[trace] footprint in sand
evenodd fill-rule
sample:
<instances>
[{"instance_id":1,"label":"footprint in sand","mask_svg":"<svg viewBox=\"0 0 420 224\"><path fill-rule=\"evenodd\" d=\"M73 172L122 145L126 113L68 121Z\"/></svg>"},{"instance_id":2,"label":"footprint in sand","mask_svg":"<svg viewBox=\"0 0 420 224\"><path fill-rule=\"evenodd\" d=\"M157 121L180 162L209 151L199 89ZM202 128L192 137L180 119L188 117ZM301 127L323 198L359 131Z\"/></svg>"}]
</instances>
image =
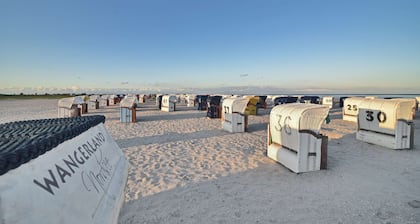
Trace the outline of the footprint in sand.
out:
<instances>
[{"instance_id":1,"label":"footprint in sand","mask_svg":"<svg viewBox=\"0 0 420 224\"><path fill-rule=\"evenodd\" d=\"M394 216L395 214L393 212L387 211L378 211L376 214L376 216L383 220L389 219L390 218Z\"/></svg>"},{"instance_id":2,"label":"footprint in sand","mask_svg":"<svg viewBox=\"0 0 420 224\"><path fill-rule=\"evenodd\" d=\"M420 208L420 201L418 200L414 200L409 202L408 201L408 205L413 208Z\"/></svg>"}]
</instances>

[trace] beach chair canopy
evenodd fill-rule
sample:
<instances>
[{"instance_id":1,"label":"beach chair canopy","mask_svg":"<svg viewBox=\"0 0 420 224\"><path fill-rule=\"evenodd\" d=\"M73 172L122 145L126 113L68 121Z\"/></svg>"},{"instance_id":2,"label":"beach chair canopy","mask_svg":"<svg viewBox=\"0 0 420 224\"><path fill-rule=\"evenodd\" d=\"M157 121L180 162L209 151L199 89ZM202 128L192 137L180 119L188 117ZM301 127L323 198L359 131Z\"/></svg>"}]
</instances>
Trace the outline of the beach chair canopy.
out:
<instances>
[{"instance_id":1,"label":"beach chair canopy","mask_svg":"<svg viewBox=\"0 0 420 224\"><path fill-rule=\"evenodd\" d=\"M223 100L222 109L223 110L222 113L239 113L243 114L244 113L246 108L249 101L249 99L243 98L228 98Z\"/></svg>"},{"instance_id":2,"label":"beach chair canopy","mask_svg":"<svg viewBox=\"0 0 420 224\"><path fill-rule=\"evenodd\" d=\"M89 101L89 96L87 95L81 95L76 97L81 97L85 102Z\"/></svg>"},{"instance_id":3,"label":"beach chair canopy","mask_svg":"<svg viewBox=\"0 0 420 224\"><path fill-rule=\"evenodd\" d=\"M284 104L276 106L271 110L270 115L270 130L273 142L284 145L288 147L294 148L298 147L298 135L299 131L304 130L310 131L318 135L321 127L329 113L329 109L327 106L312 104L290 103L292 104ZM290 139L286 142L284 141L286 138Z\"/></svg>"},{"instance_id":4,"label":"beach chair canopy","mask_svg":"<svg viewBox=\"0 0 420 224\"><path fill-rule=\"evenodd\" d=\"M100 99L105 100L110 98L110 96L108 95L102 95L101 94Z\"/></svg>"},{"instance_id":5,"label":"beach chair canopy","mask_svg":"<svg viewBox=\"0 0 420 224\"><path fill-rule=\"evenodd\" d=\"M163 94L156 94L156 99L155 97L156 101L156 105L159 105L159 102L163 101L162 100Z\"/></svg>"},{"instance_id":6,"label":"beach chair canopy","mask_svg":"<svg viewBox=\"0 0 420 224\"><path fill-rule=\"evenodd\" d=\"M339 100L339 106L342 107L344 106L344 100L348 98L347 96L342 96L344 97L340 97Z\"/></svg>"},{"instance_id":7,"label":"beach chair canopy","mask_svg":"<svg viewBox=\"0 0 420 224\"><path fill-rule=\"evenodd\" d=\"M83 99L83 97L77 96L78 97L73 97L63 98L58 101L58 106L61 108L66 108L70 109L73 105L76 105L85 103Z\"/></svg>"},{"instance_id":8,"label":"beach chair canopy","mask_svg":"<svg viewBox=\"0 0 420 224\"><path fill-rule=\"evenodd\" d=\"M209 99L208 97L207 102L211 105L220 105L220 104L222 100L222 96L216 95L212 95L214 96L209 96Z\"/></svg>"},{"instance_id":9,"label":"beach chair canopy","mask_svg":"<svg viewBox=\"0 0 420 224\"><path fill-rule=\"evenodd\" d=\"M411 100L401 99L366 99L360 103L359 108L359 112L358 121L359 129L363 129L385 133L394 134L396 126L397 121L400 120L408 121L412 120L413 104Z\"/></svg>"},{"instance_id":10,"label":"beach chair canopy","mask_svg":"<svg viewBox=\"0 0 420 224\"><path fill-rule=\"evenodd\" d=\"M273 103L276 105L281 104L292 103L296 103L298 101L298 97L296 96L275 96L277 97L273 98Z\"/></svg>"},{"instance_id":11,"label":"beach chair canopy","mask_svg":"<svg viewBox=\"0 0 420 224\"><path fill-rule=\"evenodd\" d=\"M300 102L302 103L306 103L319 104L320 102L320 97L318 96L303 96L300 98Z\"/></svg>"},{"instance_id":12,"label":"beach chair canopy","mask_svg":"<svg viewBox=\"0 0 420 224\"><path fill-rule=\"evenodd\" d=\"M188 101L195 100L196 99L196 95L194 94L188 94L186 97Z\"/></svg>"},{"instance_id":13,"label":"beach chair canopy","mask_svg":"<svg viewBox=\"0 0 420 224\"><path fill-rule=\"evenodd\" d=\"M394 98L390 100L396 100L407 101L411 103L412 107L413 108L415 109L416 108L417 100L414 98Z\"/></svg>"},{"instance_id":14,"label":"beach chair canopy","mask_svg":"<svg viewBox=\"0 0 420 224\"><path fill-rule=\"evenodd\" d=\"M325 106L318 105L295 103L290 104L278 105L273 108L270 113L270 125L274 126L278 124L278 118L281 117L281 121L286 121L286 124L292 128L298 130L310 130L316 133L318 133L329 112L329 108Z\"/></svg>"},{"instance_id":15,"label":"beach chair canopy","mask_svg":"<svg viewBox=\"0 0 420 224\"><path fill-rule=\"evenodd\" d=\"M132 93L130 93L126 95L125 94L124 98L128 98L126 97L130 98L134 97L137 98L137 95Z\"/></svg>"},{"instance_id":16,"label":"beach chair canopy","mask_svg":"<svg viewBox=\"0 0 420 224\"><path fill-rule=\"evenodd\" d=\"M196 99L201 100L199 99L204 100L208 100L206 99L210 96L208 95L196 95Z\"/></svg>"},{"instance_id":17,"label":"beach chair canopy","mask_svg":"<svg viewBox=\"0 0 420 224\"><path fill-rule=\"evenodd\" d=\"M274 104L276 99L279 98L284 97L288 97L284 95L269 95L267 98L266 102L272 104Z\"/></svg>"},{"instance_id":18,"label":"beach chair canopy","mask_svg":"<svg viewBox=\"0 0 420 224\"><path fill-rule=\"evenodd\" d=\"M326 96L322 97L322 103L325 104L332 104L334 101L334 97L332 96Z\"/></svg>"},{"instance_id":19,"label":"beach chair canopy","mask_svg":"<svg viewBox=\"0 0 420 224\"><path fill-rule=\"evenodd\" d=\"M169 103L176 103L177 101L177 97L174 95L166 95L162 97L162 104L165 105L169 105Z\"/></svg>"},{"instance_id":20,"label":"beach chair canopy","mask_svg":"<svg viewBox=\"0 0 420 224\"><path fill-rule=\"evenodd\" d=\"M185 100L187 96L185 95L187 94L177 94L176 96L178 99Z\"/></svg>"},{"instance_id":21,"label":"beach chair canopy","mask_svg":"<svg viewBox=\"0 0 420 224\"><path fill-rule=\"evenodd\" d=\"M355 97L350 97L344 99L343 108L343 114L346 115L357 116L359 112L359 107L362 101L363 102L367 98Z\"/></svg>"},{"instance_id":22,"label":"beach chair canopy","mask_svg":"<svg viewBox=\"0 0 420 224\"><path fill-rule=\"evenodd\" d=\"M375 96L365 96L366 99L377 99L379 97Z\"/></svg>"},{"instance_id":23,"label":"beach chair canopy","mask_svg":"<svg viewBox=\"0 0 420 224\"><path fill-rule=\"evenodd\" d=\"M126 96L125 98L121 100L120 105L120 107L131 108L135 107L138 102L137 98L134 96Z\"/></svg>"},{"instance_id":24,"label":"beach chair canopy","mask_svg":"<svg viewBox=\"0 0 420 224\"><path fill-rule=\"evenodd\" d=\"M265 95L261 95L263 96L259 96L259 100L257 104L264 104L266 102L267 98L267 96Z\"/></svg>"},{"instance_id":25,"label":"beach chair canopy","mask_svg":"<svg viewBox=\"0 0 420 224\"><path fill-rule=\"evenodd\" d=\"M249 99L248 105L252 105L256 106L259 100L259 96L244 96L243 98Z\"/></svg>"},{"instance_id":26,"label":"beach chair canopy","mask_svg":"<svg viewBox=\"0 0 420 224\"><path fill-rule=\"evenodd\" d=\"M411 102L413 110L413 119L415 116L415 114L418 107L418 102L416 98L395 98L392 100L405 100Z\"/></svg>"},{"instance_id":27,"label":"beach chair canopy","mask_svg":"<svg viewBox=\"0 0 420 224\"><path fill-rule=\"evenodd\" d=\"M288 97L285 95L271 95L267 97L274 102L275 99L281 97Z\"/></svg>"},{"instance_id":28,"label":"beach chair canopy","mask_svg":"<svg viewBox=\"0 0 420 224\"><path fill-rule=\"evenodd\" d=\"M100 97L99 95L92 95L90 96L89 97L89 101L97 101L101 98Z\"/></svg>"}]
</instances>

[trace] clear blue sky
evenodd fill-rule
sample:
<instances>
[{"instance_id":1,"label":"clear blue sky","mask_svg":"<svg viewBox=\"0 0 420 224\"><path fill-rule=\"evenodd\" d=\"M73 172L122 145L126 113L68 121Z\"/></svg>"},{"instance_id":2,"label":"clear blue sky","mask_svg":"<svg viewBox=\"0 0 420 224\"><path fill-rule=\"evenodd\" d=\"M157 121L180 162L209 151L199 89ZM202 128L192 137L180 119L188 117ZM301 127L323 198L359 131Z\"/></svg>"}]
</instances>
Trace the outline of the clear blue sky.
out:
<instances>
[{"instance_id":1,"label":"clear blue sky","mask_svg":"<svg viewBox=\"0 0 420 224\"><path fill-rule=\"evenodd\" d=\"M0 93L17 90L57 91L57 89L79 89L138 88L142 89L199 87L204 88L235 86L267 86L291 89L314 89L323 91L353 89L361 92L374 89L380 92L420 92L420 1L396 0L360 0L278 0L272 1L256 0L252 1L242 0L180 1L176 0L122 1L41 1L0 0Z\"/></svg>"}]
</instances>

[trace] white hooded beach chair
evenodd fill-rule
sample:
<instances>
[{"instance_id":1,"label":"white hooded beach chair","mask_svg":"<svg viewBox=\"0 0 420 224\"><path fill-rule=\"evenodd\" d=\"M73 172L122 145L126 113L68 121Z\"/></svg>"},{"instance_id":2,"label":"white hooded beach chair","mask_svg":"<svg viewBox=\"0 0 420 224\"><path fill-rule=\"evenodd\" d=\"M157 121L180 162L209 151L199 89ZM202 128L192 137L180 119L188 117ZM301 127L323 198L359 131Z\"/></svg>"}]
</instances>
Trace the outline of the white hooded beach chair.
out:
<instances>
[{"instance_id":1,"label":"white hooded beach chair","mask_svg":"<svg viewBox=\"0 0 420 224\"><path fill-rule=\"evenodd\" d=\"M412 121L413 105L412 101L401 99L373 99L364 101L359 105L358 124L358 129L356 133L356 138L362 141L374 144L393 149L409 149L413 147L413 143L414 129Z\"/></svg>"},{"instance_id":2,"label":"white hooded beach chair","mask_svg":"<svg viewBox=\"0 0 420 224\"><path fill-rule=\"evenodd\" d=\"M283 165L294 172L297 173L319 170L326 167L327 155L327 147L328 137L320 134L321 125L325 122L329 112L329 108L321 105L311 104L291 103L293 104L284 104L276 106L271 110L268 128L268 141L267 156Z\"/></svg>"}]
</instances>

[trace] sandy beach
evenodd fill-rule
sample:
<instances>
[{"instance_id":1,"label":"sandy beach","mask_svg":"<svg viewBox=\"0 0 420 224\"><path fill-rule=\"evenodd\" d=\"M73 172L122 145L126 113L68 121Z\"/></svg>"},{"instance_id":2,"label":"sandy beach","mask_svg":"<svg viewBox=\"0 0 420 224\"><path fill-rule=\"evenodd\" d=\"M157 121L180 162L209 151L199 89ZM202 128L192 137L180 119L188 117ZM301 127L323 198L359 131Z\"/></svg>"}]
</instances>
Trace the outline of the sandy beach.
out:
<instances>
[{"instance_id":1,"label":"sandy beach","mask_svg":"<svg viewBox=\"0 0 420 224\"><path fill-rule=\"evenodd\" d=\"M105 126L124 153L130 165L125 194L125 201L120 213L119 223L270 223L420 223L420 117L418 112L415 122L414 150L393 150L359 141L354 137L357 127L356 123L342 120L341 108L330 109L331 122L322 126L321 133L329 137L328 148L328 168L324 170L300 174L296 174L266 156L266 140L270 109L260 109L258 116L249 116L249 128L247 133L231 133L221 130L221 119L210 119L206 117L206 112L187 107L183 104L177 104L177 111L171 112L159 111L153 100L137 107L137 123L122 124L119 120L119 107L115 105L93 111L88 114L100 114L106 116ZM57 118L57 100L2 100L0 104L0 123L22 120L52 118Z\"/></svg>"}]
</instances>

